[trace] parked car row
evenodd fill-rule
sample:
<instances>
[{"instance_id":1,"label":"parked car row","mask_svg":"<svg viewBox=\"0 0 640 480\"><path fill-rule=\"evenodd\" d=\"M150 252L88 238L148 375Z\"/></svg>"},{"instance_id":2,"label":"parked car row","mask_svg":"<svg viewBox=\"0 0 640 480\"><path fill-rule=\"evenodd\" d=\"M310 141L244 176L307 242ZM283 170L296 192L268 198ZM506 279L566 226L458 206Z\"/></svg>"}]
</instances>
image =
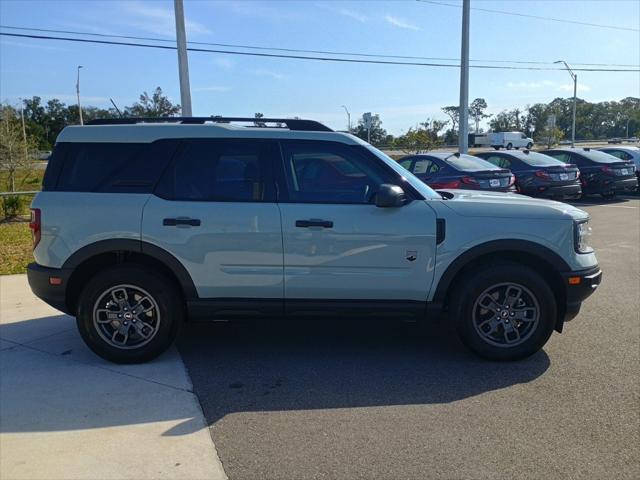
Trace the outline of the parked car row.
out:
<instances>
[{"instance_id":1,"label":"parked car row","mask_svg":"<svg viewBox=\"0 0 640 480\"><path fill-rule=\"evenodd\" d=\"M399 163L431 187L438 189L458 189L489 190L506 192L514 191L525 195L558 199L576 199L585 194L598 194L610 199L620 192L637 190L640 179L640 149L636 147L607 147L599 151L586 148L552 149L537 153L529 150L513 151L480 152L474 156L456 153L434 153L411 155L400 159Z\"/></svg>"}]
</instances>

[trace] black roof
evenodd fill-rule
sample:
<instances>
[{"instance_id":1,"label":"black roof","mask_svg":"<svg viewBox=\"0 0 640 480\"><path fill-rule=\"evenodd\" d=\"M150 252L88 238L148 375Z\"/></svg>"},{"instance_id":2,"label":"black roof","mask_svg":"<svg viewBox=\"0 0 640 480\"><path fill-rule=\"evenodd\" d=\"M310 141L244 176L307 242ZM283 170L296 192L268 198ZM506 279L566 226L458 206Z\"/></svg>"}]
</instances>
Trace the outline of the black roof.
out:
<instances>
[{"instance_id":1,"label":"black roof","mask_svg":"<svg viewBox=\"0 0 640 480\"><path fill-rule=\"evenodd\" d=\"M86 125L131 125L141 123L166 123L189 124L220 123L243 122L249 122L254 124L253 126L267 127L265 123L280 124L284 124L289 130L298 131L317 131L332 132L333 130L321 123L313 120L297 119L269 118L241 117L230 117L213 116L209 117L129 117L117 118L97 119L86 122Z\"/></svg>"}]
</instances>

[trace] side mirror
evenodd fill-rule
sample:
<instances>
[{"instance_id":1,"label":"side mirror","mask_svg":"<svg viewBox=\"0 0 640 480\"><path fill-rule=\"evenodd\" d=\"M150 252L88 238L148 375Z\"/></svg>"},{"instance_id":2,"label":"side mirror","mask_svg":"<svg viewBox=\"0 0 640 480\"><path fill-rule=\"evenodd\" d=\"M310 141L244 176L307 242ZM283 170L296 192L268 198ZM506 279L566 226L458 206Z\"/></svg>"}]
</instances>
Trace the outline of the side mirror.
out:
<instances>
[{"instance_id":1,"label":"side mirror","mask_svg":"<svg viewBox=\"0 0 640 480\"><path fill-rule=\"evenodd\" d=\"M381 184L375 196L375 204L377 207L384 208L401 207L407 202L407 198L402 188L396 185L386 184Z\"/></svg>"}]
</instances>

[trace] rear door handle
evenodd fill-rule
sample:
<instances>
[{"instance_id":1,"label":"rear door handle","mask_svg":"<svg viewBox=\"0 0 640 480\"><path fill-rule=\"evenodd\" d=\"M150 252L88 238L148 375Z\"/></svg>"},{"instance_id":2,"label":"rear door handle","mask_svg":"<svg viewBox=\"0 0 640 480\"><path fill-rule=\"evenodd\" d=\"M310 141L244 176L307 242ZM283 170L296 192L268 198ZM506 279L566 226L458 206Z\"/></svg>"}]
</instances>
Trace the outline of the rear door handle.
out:
<instances>
[{"instance_id":1,"label":"rear door handle","mask_svg":"<svg viewBox=\"0 0 640 480\"><path fill-rule=\"evenodd\" d=\"M163 226L177 226L181 225L190 226L201 226L201 219L195 219L184 217L179 217L177 218L167 218L163 219Z\"/></svg>"},{"instance_id":2,"label":"rear door handle","mask_svg":"<svg viewBox=\"0 0 640 480\"><path fill-rule=\"evenodd\" d=\"M314 227L329 228L333 228L333 223L332 221L316 219L310 219L308 220L297 220L295 224L296 227L305 228Z\"/></svg>"}]
</instances>

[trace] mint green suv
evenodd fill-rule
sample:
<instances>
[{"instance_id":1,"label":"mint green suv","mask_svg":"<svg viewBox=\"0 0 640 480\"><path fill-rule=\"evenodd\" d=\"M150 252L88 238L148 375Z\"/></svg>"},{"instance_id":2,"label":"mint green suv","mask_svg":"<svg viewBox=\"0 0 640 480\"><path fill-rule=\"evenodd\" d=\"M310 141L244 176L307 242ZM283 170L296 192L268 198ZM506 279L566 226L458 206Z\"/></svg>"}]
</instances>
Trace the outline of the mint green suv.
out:
<instances>
[{"instance_id":1,"label":"mint green suv","mask_svg":"<svg viewBox=\"0 0 640 480\"><path fill-rule=\"evenodd\" d=\"M260 119L208 117L192 118L100 120L62 130L44 176L43 189L32 202L32 225L35 262L28 267L28 279L35 294L60 310L76 317L81 336L95 353L114 362L140 362L152 359L170 346L183 322L248 317L265 318L389 317L429 321L441 318L454 324L463 342L478 355L499 361L523 358L541 349L555 329L559 333L601 281L602 275L589 242L588 214L569 205L514 194L449 190L436 192L377 149L355 137L308 120Z\"/></svg>"}]
</instances>

